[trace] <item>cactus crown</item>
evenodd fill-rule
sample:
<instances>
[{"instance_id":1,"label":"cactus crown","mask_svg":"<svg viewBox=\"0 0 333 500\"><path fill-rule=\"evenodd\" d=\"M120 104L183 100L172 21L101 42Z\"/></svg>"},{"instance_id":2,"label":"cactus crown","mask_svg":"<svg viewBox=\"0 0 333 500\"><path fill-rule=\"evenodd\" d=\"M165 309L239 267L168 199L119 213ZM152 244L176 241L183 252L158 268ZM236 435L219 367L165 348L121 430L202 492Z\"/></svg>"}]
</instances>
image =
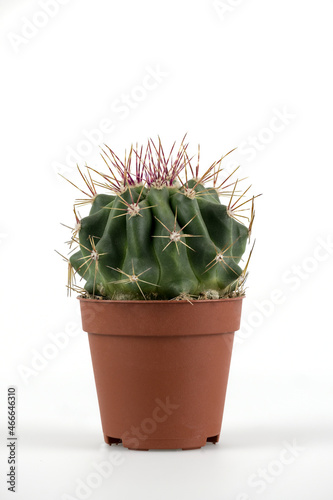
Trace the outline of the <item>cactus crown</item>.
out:
<instances>
[{"instance_id":1,"label":"cactus crown","mask_svg":"<svg viewBox=\"0 0 333 500\"><path fill-rule=\"evenodd\" d=\"M161 141L149 140L146 148L131 147L123 162L109 147L102 148L102 157L107 167L107 174L88 167L85 174L77 167L86 187L79 190L87 197L76 200L74 207L75 222L69 244L71 249L69 258L63 257L68 263L68 291L74 290L88 297L122 300L149 299L166 299L191 300L196 298L213 299L243 295L249 259L242 270L239 265L251 233L254 216L254 197L245 199L249 188L242 192L238 190L239 180L232 181L231 177L237 169L223 179L222 157L201 174L199 166L200 148L195 162L189 157L184 137L177 152L174 143L169 153L165 153ZM91 203L89 215L81 218L78 212L78 207ZM86 281L83 289L74 282L77 276ZM221 196L229 196L228 204L221 204ZM97 194L96 187L104 188L107 193ZM93 180L93 174L98 174L98 180Z\"/></svg>"}]
</instances>

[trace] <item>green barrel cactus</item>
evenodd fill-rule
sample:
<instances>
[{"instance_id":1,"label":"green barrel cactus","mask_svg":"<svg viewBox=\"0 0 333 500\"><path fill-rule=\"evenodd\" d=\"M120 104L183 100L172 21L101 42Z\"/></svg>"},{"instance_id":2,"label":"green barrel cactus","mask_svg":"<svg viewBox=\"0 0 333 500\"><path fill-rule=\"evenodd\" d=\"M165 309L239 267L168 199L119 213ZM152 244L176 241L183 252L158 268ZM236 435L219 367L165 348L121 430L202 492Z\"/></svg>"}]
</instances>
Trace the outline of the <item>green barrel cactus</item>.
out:
<instances>
[{"instance_id":1,"label":"green barrel cactus","mask_svg":"<svg viewBox=\"0 0 333 500\"><path fill-rule=\"evenodd\" d=\"M237 181L229 183L230 174L220 185L218 180L223 170L221 164L222 158L209 167L203 175L199 176L199 152L196 168L191 165L184 139L173 161L172 156L174 145L166 158L160 139L157 146L151 139L145 151L131 148L128 157L122 162L111 149L104 149L102 155L108 167L108 173L101 173L89 167L87 175L80 173L90 191L86 200L77 200L74 210L76 222L70 244L77 243L77 250L68 258L70 279L78 274L85 282L84 289L69 283L69 288L83 292L87 297L123 300L146 299L187 299L198 298L215 299L242 293L247 267L241 268L240 263L250 236L254 216L253 199L244 200L246 192L239 194ZM91 202L90 214L80 219L77 213L77 206ZM221 195L229 194L230 201L227 205L221 203ZM111 194L97 194L96 185L104 188ZM91 172L98 174L103 181L92 181ZM252 210L249 215L245 215L248 207ZM241 221L249 221L245 226Z\"/></svg>"}]
</instances>

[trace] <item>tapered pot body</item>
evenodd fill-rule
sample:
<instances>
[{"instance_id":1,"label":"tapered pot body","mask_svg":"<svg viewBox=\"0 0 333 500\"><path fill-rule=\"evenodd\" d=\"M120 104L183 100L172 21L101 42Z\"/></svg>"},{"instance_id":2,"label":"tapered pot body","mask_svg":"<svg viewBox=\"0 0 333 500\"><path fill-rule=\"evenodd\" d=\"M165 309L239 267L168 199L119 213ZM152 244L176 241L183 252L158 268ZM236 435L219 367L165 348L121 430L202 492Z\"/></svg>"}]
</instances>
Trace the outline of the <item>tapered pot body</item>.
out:
<instances>
[{"instance_id":1,"label":"tapered pot body","mask_svg":"<svg viewBox=\"0 0 333 500\"><path fill-rule=\"evenodd\" d=\"M88 334L100 410L105 442L109 444L122 442L125 447L138 450L159 449L190 449L203 447L207 441L216 443L219 439L225 400L233 342L234 332L239 329L242 303L242 297L233 299L186 301L121 301L80 299L83 328Z\"/></svg>"}]
</instances>

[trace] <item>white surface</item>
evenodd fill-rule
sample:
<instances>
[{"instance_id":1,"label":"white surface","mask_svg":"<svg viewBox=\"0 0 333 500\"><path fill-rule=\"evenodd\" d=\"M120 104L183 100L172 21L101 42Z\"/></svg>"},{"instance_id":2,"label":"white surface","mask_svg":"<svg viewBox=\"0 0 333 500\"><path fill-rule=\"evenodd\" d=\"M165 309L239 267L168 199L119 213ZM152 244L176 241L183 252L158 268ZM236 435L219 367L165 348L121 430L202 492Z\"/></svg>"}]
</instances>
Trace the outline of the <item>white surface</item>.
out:
<instances>
[{"instance_id":1,"label":"white surface","mask_svg":"<svg viewBox=\"0 0 333 500\"><path fill-rule=\"evenodd\" d=\"M12 34L21 35L26 20L38 19L39 2L1 0L1 164L0 231L1 281L0 492L1 499L14 498L6 489L6 387L16 384L18 397L18 500L66 499L66 494L78 499L75 490L79 480L86 481L94 471L93 464L121 455L111 475L85 497L93 499L198 499L255 500L260 499L331 500L333 488L331 466L333 457L332 278L333 248L326 248L321 241L333 240L332 215L332 78L331 63L333 2L247 0L219 2L227 11L219 16L212 1L191 0L162 2L128 0L123 2L71 0L51 18L39 17L47 23L14 51ZM232 161L241 163L244 176L249 176L255 192L265 194L257 203L256 241L242 323L233 354L221 442L194 452L133 452L103 444L89 350L85 334L81 333L76 301L65 297L66 268L53 249L64 251L68 233L58 222L72 223L71 205L77 193L55 174L62 169L69 178L77 179L72 165L65 160L70 148L76 150L87 132L97 128L106 117L114 123L113 133L103 133L102 140L121 153L130 142L160 135L167 144L187 132L194 153L200 140L203 163L208 164L237 145ZM27 377L21 371L32 366L36 353L42 354L58 332L66 332L67 345ZM275 471L277 477L260 488L247 482L261 469ZM286 444L295 441L302 449L291 463L280 466ZM101 165L97 146L90 147L90 154L79 157L80 164ZM133 109L118 106L131 93ZM155 69L163 76L149 77Z\"/></svg>"}]
</instances>

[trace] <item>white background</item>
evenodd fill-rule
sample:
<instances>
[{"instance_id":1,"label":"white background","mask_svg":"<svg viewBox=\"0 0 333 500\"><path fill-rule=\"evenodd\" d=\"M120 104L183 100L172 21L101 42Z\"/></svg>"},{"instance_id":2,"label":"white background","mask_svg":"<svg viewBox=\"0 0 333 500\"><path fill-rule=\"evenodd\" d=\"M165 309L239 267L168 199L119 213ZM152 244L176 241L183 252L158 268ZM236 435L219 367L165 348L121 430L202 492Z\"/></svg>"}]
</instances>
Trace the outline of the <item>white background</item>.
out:
<instances>
[{"instance_id":1,"label":"white background","mask_svg":"<svg viewBox=\"0 0 333 500\"><path fill-rule=\"evenodd\" d=\"M331 500L333 491L332 468L333 459L332 274L333 253L332 198L332 1L288 0L224 0L217 7L212 0L127 1L81 0L60 1L50 14L43 14L42 1L1 0L1 89L0 98L1 120L1 212L0 235L1 278L0 497L22 500L54 500L78 498L77 485L91 480L95 462L115 460L113 472L85 494L87 499L152 499L273 500L282 498ZM81 332L77 301L66 297L66 265L53 249L64 252L68 231L58 223L73 224L72 203L78 192L56 174L61 171L74 181L78 180L70 153L81 151L78 163L101 167L98 145L81 146L90 132L121 154L131 143L160 135L167 145L187 133L194 154L199 141L205 166L236 146L240 146L230 161L240 163L255 192L265 194L258 200L255 233L257 240L243 313L242 329L236 337L220 444L195 451L135 452L104 445L86 333ZM6 443L6 395L9 384L18 387L18 486L16 495L6 491L7 456ZM62 333L68 344L55 352L52 334ZM106 119L113 122L112 130L95 132ZM293 454L284 455L285 444L297 446ZM263 469L268 472L260 487L256 482ZM41 355L53 351L54 359L41 361Z\"/></svg>"}]
</instances>

